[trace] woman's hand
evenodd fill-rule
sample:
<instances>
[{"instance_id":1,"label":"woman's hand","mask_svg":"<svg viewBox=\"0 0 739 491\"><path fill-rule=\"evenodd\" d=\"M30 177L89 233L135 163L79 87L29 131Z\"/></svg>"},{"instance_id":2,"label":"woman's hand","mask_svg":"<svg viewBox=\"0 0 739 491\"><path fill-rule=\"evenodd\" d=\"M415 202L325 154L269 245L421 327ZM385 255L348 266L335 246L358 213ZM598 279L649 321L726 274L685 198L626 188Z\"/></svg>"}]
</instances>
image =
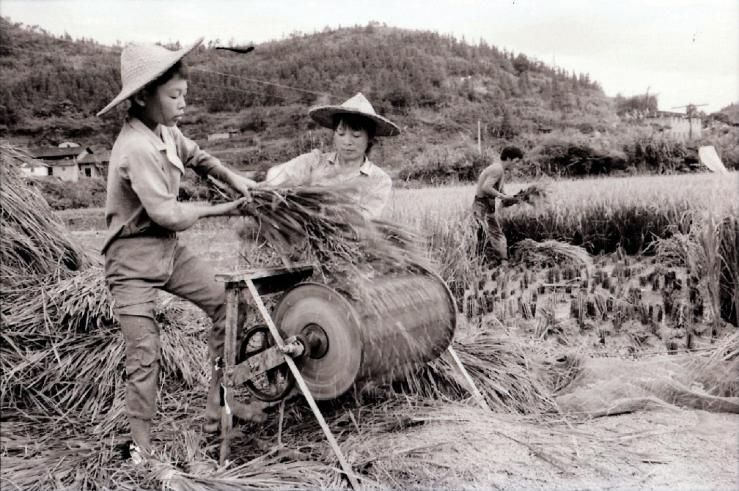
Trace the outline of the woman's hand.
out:
<instances>
[{"instance_id":1,"label":"woman's hand","mask_svg":"<svg viewBox=\"0 0 739 491\"><path fill-rule=\"evenodd\" d=\"M234 174L229 184L246 198L250 200L251 198L250 193L250 189L257 187L257 183L253 180L247 178L236 174Z\"/></svg>"}]
</instances>

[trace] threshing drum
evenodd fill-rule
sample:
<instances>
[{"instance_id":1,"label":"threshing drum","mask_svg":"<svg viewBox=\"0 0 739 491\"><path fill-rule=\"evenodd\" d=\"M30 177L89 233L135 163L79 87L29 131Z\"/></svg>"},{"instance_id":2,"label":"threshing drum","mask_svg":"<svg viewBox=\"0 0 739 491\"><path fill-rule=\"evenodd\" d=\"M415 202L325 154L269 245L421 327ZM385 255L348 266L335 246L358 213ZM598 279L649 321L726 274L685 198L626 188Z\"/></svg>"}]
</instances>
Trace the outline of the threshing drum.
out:
<instances>
[{"instance_id":1,"label":"threshing drum","mask_svg":"<svg viewBox=\"0 0 739 491\"><path fill-rule=\"evenodd\" d=\"M354 386L361 386L368 381L385 382L394 380L411 370L438 357L450 345L456 325L456 307L454 299L444 282L434 274L407 274L374 278L364 285L360 301L334 288L316 283L302 283L287 291L274 309L273 318L283 336L301 335L311 343L310 353L299 360L300 372L315 399L324 400L337 398Z\"/></svg>"}]
</instances>

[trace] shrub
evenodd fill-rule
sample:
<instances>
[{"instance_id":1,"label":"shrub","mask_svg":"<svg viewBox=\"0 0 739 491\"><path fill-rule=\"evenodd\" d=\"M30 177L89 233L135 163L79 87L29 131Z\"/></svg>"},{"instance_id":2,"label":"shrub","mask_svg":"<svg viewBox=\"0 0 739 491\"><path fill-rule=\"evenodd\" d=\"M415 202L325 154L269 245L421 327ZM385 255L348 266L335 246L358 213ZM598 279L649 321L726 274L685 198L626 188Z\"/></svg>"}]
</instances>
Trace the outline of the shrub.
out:
<instances>
[{"instance_id":1,"label":"shrub","mask_svg":"<svg viewBox=\"0 0 739 491\"><path fill-rule=\"evenodd\" d=\"M493 163L493 158L488 154L479 154L476 149L468 148L449 148L443 145L437 145L426 150L409 165L401 168L398 174L398 178L404 181L421 181L432 185L447 184L458 182L474 182L485 167Z\"/></svg>"},{"instance_id":2,"label":"shrub","mask_svg":"<svg viewBox=\"0 0 739 491\"><path fill-rule=\"evenodd\" d=\"M624 145L624 149L630 162L648 171L660 173L669 173L681 169L689 156L689 152L682 142L653 134L645 134L637 137L631 142Z\"/></svg>"},{"instance_id":3,"label":"shrub","mask_svg":"<svg viewBox=\"0 0 739 491\"><path fill-rule=\"evenodd\" d=\"M726 127L704 133L703 137L699 142L700 145L713 145L724 164L727 169L739 169L739 127Z\"/></svg>"},{"instance_id":4,"label":"shrub","mask_svg":"<svg viewBox=\"0 0 739 491\"><path fill-rule=\"evenodd\" d=\"M623 154L613 149L609 142L587 137L581 134L567 133L561 133L547 138L531 151L529 160L537 163L541 171L549 175L580 177L590 175L607 175L613 172L626 169L627 162Z\"/></svg>"},{"instance_id":5,"label":"shrub","mask_svg":"<svg viewBox=\"0 0 739 491\"><path fill-rule=\"evenodd\" d=\"M105 180L99 177L83 179L77 182L67 182L55 177L36 177L29 180L30 185L38 188L53 210L59 210L77 208L101 207L105 206L106 188Z\"/></svg>"}]
</instances>

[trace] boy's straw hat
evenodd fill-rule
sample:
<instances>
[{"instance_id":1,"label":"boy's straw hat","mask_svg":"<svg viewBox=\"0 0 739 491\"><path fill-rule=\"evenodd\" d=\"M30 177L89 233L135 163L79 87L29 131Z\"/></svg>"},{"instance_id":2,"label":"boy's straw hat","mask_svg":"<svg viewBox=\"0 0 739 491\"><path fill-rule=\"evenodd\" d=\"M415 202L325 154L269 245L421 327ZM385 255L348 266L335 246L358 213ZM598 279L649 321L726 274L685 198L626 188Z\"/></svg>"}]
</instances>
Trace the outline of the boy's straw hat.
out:
<instances>
[{"instance_id":1,"label":"boy's straw hat","mask_svg":"<svg viewBox=\"0 0 739 491\"><path fill-rule=\"evenodd\" d=\"M329 128L334 129L334 116L342 114L351 114L363 116L373 121L376 126L376 136L394 136L400 134L400 128L389 120L377 114L373 107L363 94L359 93L338 106L331 105L315 107L309 110L309 116L322 126Z\"/></svg>"},{"instance_id":2,"label":"boy's straw hat","mask_svg":"<svg viewBox=\"0 0 739 491\"><path fill-rule=\"evenodd\" d=\"M120 103L130 97L149 83L155 80L190 52L202 43L204 37L200 37L192 44L182 49L175 51L170 50L158 45L148 44L136 44L125 47L121 54L121 74L122 88L120 92L108 105L98 112L96 116L101 116Z\"/></svg>"}]
</instances>

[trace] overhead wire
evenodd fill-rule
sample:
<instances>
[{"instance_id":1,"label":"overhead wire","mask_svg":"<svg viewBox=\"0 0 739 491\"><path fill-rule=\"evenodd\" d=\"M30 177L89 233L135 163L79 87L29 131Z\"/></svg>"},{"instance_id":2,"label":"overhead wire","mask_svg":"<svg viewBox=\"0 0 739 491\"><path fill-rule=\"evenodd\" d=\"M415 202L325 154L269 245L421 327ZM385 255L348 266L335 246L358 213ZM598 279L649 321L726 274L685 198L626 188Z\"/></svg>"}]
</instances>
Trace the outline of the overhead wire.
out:
<instances>
[{"instance_id":1,"label":"overhead wire","mask_svg":"<svg viewBox=\"0 0 739 491\"><path fill-rule=\"evenodd\" d=\"M256 95L264 96L266 93L241 88L224 86L198 80L190 80L191 83L196 86L216 88L224 90L239 92ZM269 97L275 97L286 100L287 96L275 94L269 94Z\"/></svg>"},{"instance_id":2,"label":"overhead wire","mask_svg":"<svg viewBox=\"0 0 739 491\"><path fill-rule=\"evenodd\" d=\"M316 91L266 80L232 74L195 66L192 66L188 69L193 72L209 73L247 82L289 90L318 96L327 97L336 100L342 99L341 97L328 92ZM207 81L206 82L193 80L193 83L200 85L207 85L216 88L260 95L264 93L247 90L249 89L231 87L218 85ZM11 52L16 51L21 51L39 54L46 56L55 56L55 54L49 52L22 47L14 46L7 47ZM114 47L104 51L108 55L121 53L118 51L113 51ZM288 97L271 94L271 96L287 99Z\"/></svg>"},{"instance_id":3,"label":"overhead wire","mask_svg":"<svg viewBox=\"0 0 739 491\"><path fill-rule=\"evenodd\" d=\"M338 97L330 93L310 90L284 84L277 83L264 80L241 76L197 67L191 67L190 70L195 71L214 74L236 79L249 82L254 83L286 89L287 89L319 96L327 96L338 99Z\"/></svg>"}]
</instances>

